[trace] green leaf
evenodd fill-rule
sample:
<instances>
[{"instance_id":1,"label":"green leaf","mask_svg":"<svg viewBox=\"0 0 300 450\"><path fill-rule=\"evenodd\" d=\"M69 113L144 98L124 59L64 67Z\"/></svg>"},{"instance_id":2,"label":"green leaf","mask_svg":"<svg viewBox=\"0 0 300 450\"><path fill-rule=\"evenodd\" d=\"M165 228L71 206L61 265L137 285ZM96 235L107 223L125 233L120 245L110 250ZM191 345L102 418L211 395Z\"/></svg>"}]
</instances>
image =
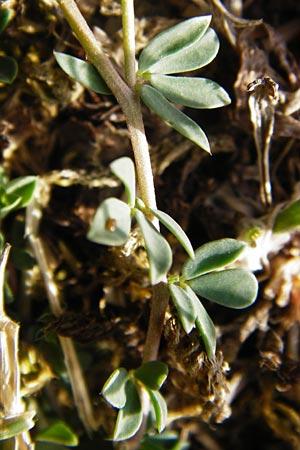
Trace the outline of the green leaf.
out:
<instances>
[{"instance_id":1,"label":"green leaf","mask_svg":"<svg viewBox=\"0 0 300 450\"><path fill-rule=\"evenodd\" d=\"M126 403L124 408L120 409L118 414L115 428L114 433L113 440L120 441L128 439L135 435L141 426L143 415L142 407L137 389L133 381L129 379L126 384Z\"/></svg>"},{"instance_id":2,"label":"green leaf","mask_svg":"<svg viewBox=\"0 0 300 450\"><path fill-rule=\"evenodd\" d=\"M20 177L14 179L9 182L6 189L7 195L15 195L21 198L21 202L18 204L18 208L22 208L26 206L30 201L33 195L35 189L37 177L35 176L26 176Z\"/></svg>"},{"instance_id":3,"label":"green leaf","mask_svg":"<svg viewBox=\"0 0 300 450\"><path fill-rule=\"evenodd\" d=\"M106 382L101 392L103 396L107 401L109 403L114 407L120 409L124 407L126 402L126 389L125 391L126 384L129 379L128 373L126 369L122 368L117 368L110 376Z\"/></svg>"},{"instance_id":4,"label":"green leaf","mask_svg":"<svg viewBox=\"0 0 300 450\"><path fill-rule=\"evenodd\" d=\"M209 153L210 153L210 148L208 140L205 134L198 124L195 122L169 102L158 90L148 85L144 85L141 90L141 97L145 104L154 112L158 115L169 125L184 136Z\"/></svg>"},{"instance_id":5,"label":"green leaf","mask_svg":"<svg viewBox=\"0 0 300 450\"><path fill-rule=\"evenodd\" d=\"M170 293L177 310L182 325L186 333L189 334L194 327L195 327L196 313L193 300L186 290L179 286L174 284L170 284L169 287Z\"/></svg>"},{"instance_id":6,"label":"green leaf","mask_svg":"<svg viewBox=\"0 0 300 450\"><path fill-rule=\"evenodd\" d=\"M194 258L194 251L189 239L183 230L177 222L171 217L167 214L159 210L154 209L150 209L151 213L156 217L157 217L162 224L174 235L186 251L190 257L190 258Z\"/></svg>"},{"instance_id":7,"label":"green leaf","mask_svg":"<svg viewBox=\"0 0 300 450\"><path fill-rule=\"evenodd\" d=\"M119 178L124 185L127 197L128 197L128 202L130 207L133 208L135 204L136 190L136 184L135 169L133 161L127 157L122 157L112 162L110 165L111 170L116 177Z\"/></svg>"},{"instance_id":8,"label":"green leaf","mask_svg":"<svg viewBox=\"0 0 300 450\"><path fill-rule=\"evenodd\" d=\"M166 98L175 103L183 105L188 107L202 109L211 109L221 107L230 104L230 99L225 90L213 81L205 78L171 76L156 74L152 74L149 80L152 86L161 92Z\"/></svg>"},{"instance_id":9,"label":"green leaf","mask_svg":"<svg viewBox=\"0 0 300 450\"><path fill-rule=\"evenodd\" d=\"M1 219L5 218L8 214L18 208L21 203L22 200L21 197L14 195L6 196L6 198L5 199L7 204L5 207L3 203L2 204L0 207L0 219Z\"/></svg>"},{"instance_id":10,"label":"green leaf","mask_svg":"<svg viewBox=\"0 0 300 450\"><path fill-rule=\"evenodd\" d=\"M8 8L1 8L0 11L0 33L3 32L12 16L13 12L13 10Z\"/></svg>"},{"instance_id":11,"label":"green leaf","mask_svg":"<svg viewBox=\"0 0 300 450\"><path fill-rule=\"evenodd\" d=\"M195 293L211 301L219 304L225 306L238 309L247 307L255 301L258 289L258 284L256 278L252 273L242 269L232 269L206 274L192 279L188 281L188 284Z\"/></svg>"},{"instance_id":12,"label":"green leaf","mask_svg":"<svg viewBox=\"0 0 300 450\"><path fill-rule=\"evenodd\" d=\"M79 441L77 435L70 429L68 425L61 421L60 421L53 424L43 431L38 433L35 439L41 442L46 442L65 445L70 446L77 446Z\"/></svg>"},{"instance_id":13,"label":"green leaf","mask_svg":"<svg viewBox=\"0 0 300 450\"><path fill-rule=\"evenodd\" d=\"M111 94L110 90L103 79L94 66L90 63L77 58L67 54L59 52L54 52L54 56L57 62L61 68L66 73L73 79L77 81L87 88L101 94Z\"/></svg>"},{"instance_id":14,"label":"green leaf","mask_svg":"<svg viewBox=\"0 0 300 450\"><path fill-rule=\"evenodd\" d=\"M277 233L288 231L296 228L300 226L300 198L295 201L287 206L281 211L279 213L276 218L273 230L276 234Z\"/></svg>"},{"instance_id":15,"label":"green leaf","mask_svg":"<svg viewBox=\"0 0 300 450\"><path fill-rule=\"evenodd\" d=\"M35 414L34 410L29 412L21 413L21 414L4 418L0 418L0 441L14 437L33 428L34 424L33 418Z\"/></svg>"},{"instance_id":16,"label":"green leaf","mask_svg":"<svg viewBox=\"0 0 300 450\"><path fill-rule=\"evenodd\" d=\"M131 226L131 211L128 205L124 202L116 198L111 197L102 202L96 212L92 223L87 235L88 239L99 244L119 246L124 244L129 235Z\"/></svg>"},{"instance_id":17,"label":"green leaf","mask_svg":"<svg viewBox=\"0 0 300 450\"><path fill-rule=\"evenodd\" d=\"M0 82L3 83L9 84L13 83L13 82L17 76L18 72L18 65L15 59L11 57L7 56L0 56Z\"/></svg>"},{"instance_id":18,"label":"green leaf","mask_svg":"<svg viewBox=\"0 0 300 450\"><path fill-rule=\"evenodd\" d=\"M160 393L160 392L149 389L147 389L154 411L155 415L157 428L159 433L161 433L164 429L166 425L167 417L167 405L163 397Z\"/></svg>"},{"instance_id":19,"label":"green leaf","mask_svg":"<svg viewBox=\"0 0 300 450\"><path fill-rule=\"evenodd\" d=\"M212 359L214 358L216 349L216 331L213 323L205 308L203 306L199 299L193 291L188 285L187 290L189 294L194 300L194 305L196 312L196 325L200 333L203 340L206 352L209 358Z\"/></svg>"},{"instance_id":20,"label":"green leaf","mask_svg":"<svg viewBox=\"0 0 300 450\"><path fill-rule=\"evenodd\" d=\"M198 40L188 47L182 49L175 53L155 62L145 74L141 74L142 78L147 80L149 76L149 73L172 74L187 72L198 69L210 63L214 59L218 52L219 48L219 41L215 31L209 28L201 39Z\"/></svg>"},{"instance_id":21,"label":"green leaf","mask_svg":"<svg viewBox=\"0 0 300 450\"><path fill-rule=\"evenodd\" d=\"M238 240L227 238L225 238L204 244L195 251L195 259L189 259L183 264L182 273L187 281L202 274L203 274L223 267L230 263L234 262L246 248L246 244L243 242Z\"/></svg>"},{"instance_id":22,"label":"green leaf","mask_svg":"<svg viewBox=\"0 0 300 450\"><path fill-rule=\"evenodd\" d=\"M143 364L137 369L134 372L134 376L140 381L147 387L153 390L159 390L162 385L165 381L167 377L168 373L168 368L166 364L162 362L158 361L150 361Z\"/></svg>"},{"instance_id":23,"label":"green leaf","mask_svg":"<svg viewBox=\"0 0 300 450\"><path fill-rule=\"evenodd\" d=\"M150 270L150 275L151 283L154 285L158 283L163 280L170 268L172 264L172 252L170 247L168 243L164 237L157 231L150 221L146 218L142 212L135 210L135 216L144 238L146 250L149 262Z\"/></svg>"},{"instance_id":24,"label":"green leaf","mask_svg":"<svg viewBox=\"0 0 300 450\"><path fill-rule=\"evenodd\" d=\"M175 54L187 47L188 47L203 36L209 25L212 17L208 14L207 16L195 17L182 22L160 33L152 39L148 45L143 50L140 56L138 65L140 73L150 70L152 71L153 66L171 55ZM156 71L162 73L160 69Z\"/></svg>"}]
</instances>

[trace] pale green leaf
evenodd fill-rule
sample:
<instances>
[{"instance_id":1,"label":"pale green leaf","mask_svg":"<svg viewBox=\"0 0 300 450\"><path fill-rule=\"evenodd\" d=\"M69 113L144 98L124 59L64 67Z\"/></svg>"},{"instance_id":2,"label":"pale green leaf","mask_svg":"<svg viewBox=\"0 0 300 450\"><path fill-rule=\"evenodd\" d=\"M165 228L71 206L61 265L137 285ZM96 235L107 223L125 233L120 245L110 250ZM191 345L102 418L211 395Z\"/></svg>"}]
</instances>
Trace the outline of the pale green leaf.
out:
<instances>
[{"instance_id":1,"label":"pale green leaf","mask_svg":"<svg viewBox=\"0 0 300 450\"><path fill-rule=\"evenodd\" d=\"M7 184L6 191L7 195L12 195L10 194L16 195L21 198L21 202L18 205L19 208L25 207L30 201L33 195L36 184L37 176L25 176L23 177L19 177L12 180Z\"/></svg>"},{"instance_id":2,"label":"pale green leaf","mask_svg":"<svg viewBox=\"0 0 300 450\"><path fill-rule=\"evenodd\" d=\"M170 284L169 287L170 293L177 310L183 328L188 335L195 326L196 312L193 300L186 290L179 286L175 284Z\"/></svg>"},{"instance_id":3,"label":"pale green leaf","mask_svg":"<svg viewBox=\"0 0 300 450\"><path fill-rule=\"evenodd\" d=\"M147 80L150 73L173 74L187 72L198 69L210 63L214 59L218 52L219 48L219 41L215 31L209 28L203 37L195 42L191 45L182 49L177 52L155 62L142 77Z\"/></svg>"},{"instance_id":4,"label":"pale green leaf","mask_svg":"<svg viewBox=\"0 0 300 450\"><path fill-rule=\"evenodd\" d=\"M167 214L159 210L154 209L150 209L151 213L156 217L157 217L162 224L174 235L186 251L190 257L191 258L195 257L194 256L194 251L189 239L183 230L177 222L171 217Z\"/></svg>"},{"instance_id":5,"label":"pale green leaf","mask_svg":"<svg viewBox=\"0 0 300 450\"><path fill-rule=\"evenodd\" d=\"M114 175L121 180L124 185L127 197L128 197L128 202L130 207L133 208L135 204L136 190L136 183L135 170L133 162L130 158L126 157L122 157L114 161L110 164L110 168Z\"/></svg>"},{"instance_id":6,"label":"pale green leaf","mask_svg":"<svg viewBox=\"0 0 300 450\"><path fill-rule=\"evenodd\" d=\"M246 248L246 244L243 242L238 240L227 238L225 238L204 244L195 251L195 258L187 260L184 264L182 269L182 273L187 280L197 277L202 274L218 269L222 268L230 263L234 262Z\"/></svg>"},{"instance_id":7,"label":"pale green leaf","mask_svg":"<svg viewBox=\"0 0 300 450\"><path fill-rule=\"evenodd\" d=\"M153 390L159 390L162 385L165 381L167 377L168 373L168 368L166 364L160 361L150 361L143 364L138 368L134 372L134 376L140 381L147 387Z\"/></svg>"},{"instance_id":8,"label":"pale green leaf","mask_svg":"<svg viewBox=\"0 0 300 450\"><path fill-rule=\"evenodd\" d=\"M73 446L77 446L79 441L77 435L72 431L68 425L61 421L60 421L53 424L46 429L38 433L35 438L36 441L53 443L60 444L73 447Z\"/></svg>"},{"instance_id":9,"label":"pale green leaf","mask_svg":"<svg viewBox=\"0 0 300 450\"><path fill-rule=\"evenodd\" d=\"M110 376L104 385L101 393L106 400L114 407L120 409L124 407L126 402L126 389L125 391L126 384L129 378L127 370L123 368L117 368Z\"/></svg>"},{"instance_id":10,"label":"pale green leaf","mask_svg":"<svg viewBox=\"0 0 300 450\"><path fill-rule=\"evenodd\" d=\"M230 99L225 90L213 81L205 78L172 76L156 74L152 74L149 80L151 85L161 92L166 98L175 103L183 105L188 107L202 109L211 109L221 107L230 104Z\"/></svg>"},{"instance_id":11,"label":"pale green leaf","mask_svg":"<svg viewBox=\"0 0 300 450\"><path fill-rule=\"evenodd\" d=\"M255 277L252 273L242 269L230 269L206 274L190 280L187 283L196 294L218 304L232 308L240 309L251 305L255 301L258 290L258 283Z\"/></svg>"},{"instance_id":12,"label":"pale green leaf","mask_svg":"<svg viewBox=\"0 0 300 450\"><path fill-rule=\"evenodd\" d=\"M36 415L34 411L29 412L25 412L18 415L4 418L0 418L0 441L14 437L31 429L34 425L33 417Z\"/></svg>"},{"instance_id":13,"label":"pale green leaf","mask_svg":"<svg viewBox=\"0 0 300 450\"><path fill-rule=\"evenodd\" d=\"M15 59L11 57L7 56L0 56L0 83L12 84L11 83L16 79L18 72L18 65Z\"/></svg>"},{"instance_id":14,"label":"pale green leaf","mask_svg":"<svg viewBox=\"0 0 300 450\"><path fill-rule=\"evenodd\" d=\"M207 354L210 359L214 359L216 348L216 331L213 323L205 308L203 306L199 299L190 287L186 286L187 291L191 298L193 302L196 313L196 320L195 322L203 340Z\"/></svg>"},{"instance_id":15,"label":"pale green leaf","mask_svg":"<svg viewBox=\"0 0 300 450\"><path fill-rule=\"evenodd\" d=\"M276 218L273 231L276 233L281 232L289 231L296 228L300 226L300 198L284 208L283 210L279 212Z\"/></svg>"},{"instance_id":16,"label":"pale green leaf","mask_svg":"<svg viewBox=\"0 0 300 450\"><path fill-rule=\"evenodd\" d=\"M147 389L153 409L155 414L157 429L160 434L164 429L166 425L167 417L167 405L163 397L160 393L160 392L149 389Z\"/></svg>"},{"instance_id":17,"label":"pale green leaf","mask_svg":"<svg viewBox=\"0 0 300 450\"><path fill-rule=\"evenodd\" d=\"M154 112L158 115L169 125L184 136L209 153L210 153L210 148L208 140L205 134L198 124L195 122L169 102L158 90L148 85L144 85L141 90L141 97L145 104Z\"/></svg>"},{"instance_id":18,"label":"pale green leaf","mask_svg":"<svg viewBox=\"0 0 300 450\"><path fill-rule=\"evenodd\" d=\"M143 414L142 408L138 392L136 387L133 381L129 379L126 384L126 402L124 408L120 409L118 414L115 428L114 433L113 440L118 441L122 441L130 438L136 434L140 427L142 422Z\"/></svg>"},{"instance_id":19,"label":"pale green leaf","mask_svg":"<svg viewBox=\"0 0 300 450\"><path fill-rule=\"evenodd\" d=\"M96 212L92 223L87 235L88 239L99 244L119 246L124 244L129 235L131 226L131 211L128 205L120 200L112 197L105 200L99 207Z\"/></svg>"},{"instance_id":20,"label":"pale green leaf","mask_svg":"<svg viewBox=\"0 0 300 450\"><path fill-rule=\"evenodd\" d=\"M54 52L54 56L58 64L64 72L68 75L73 79L80 83L87 88L101 94L111 94L110 90L103 79L94 66L90 63L67 54L59 52Z\"/></svg>"},{"instance_id":21,"label":"pale green leaf","mask_svg":"<svg viewBox=\"0 0 300 450\"><path fill-rule=\"evenodd\" d=\"M156 63L171 55L175 54L183 49L192 45L192 44L203 36L209 25L212 17L208 14L207 16L195 17L182 22L160 33L151 40L149 44L145 47L141 53L138 64L139 72L144 72L152 67Z\"/></svg>"},{"instance_id":22,"label":"pale green leaf","mask_svg":"<svg viewBox=\"0 0 300 450\"><path fill-rule=\"evenodd\" d=\"M154 285L158 283L163 280L170 268L172 263L172 252L170 247L168 243L164 237L157 231L150 221L146 218L142 212L136 210L135 216L144 238L146 250L149 262L151 283Z\"/></svg>"}]
</instances>

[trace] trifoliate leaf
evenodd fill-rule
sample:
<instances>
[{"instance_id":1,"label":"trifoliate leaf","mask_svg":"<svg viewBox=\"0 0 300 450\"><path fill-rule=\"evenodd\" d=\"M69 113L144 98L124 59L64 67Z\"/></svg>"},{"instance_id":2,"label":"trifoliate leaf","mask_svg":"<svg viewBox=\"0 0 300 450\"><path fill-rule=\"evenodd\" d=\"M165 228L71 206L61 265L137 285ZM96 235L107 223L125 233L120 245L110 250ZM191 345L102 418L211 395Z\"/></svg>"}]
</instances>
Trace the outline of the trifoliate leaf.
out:
<instances>
[{"instance_id":1,"label":"trifoliate leaf","mask_svg":"<svg viewBox=\"0 0 300 450\"><path fill-rule=\"evenodd\" d=\"M140 427L142 422L143 414L142 408L138 392L136 387L133 381L129 379L126 384L125 391L126 389L126 401L125 406L121 409L119 411L114 432L113 440L118 441L122 441L130 438L136 434Z\"/></svg>"},{"instance_id":2,"label":"trifoliate leaf","mask_svg":"<svg viewBox=\"0 0 300 450\"><path fill-rule=\"evenodd\" d=\"M167 417L167 405L165 400L161 394L160 393L160 392L149 389L147 389L148 395L149 393L150 400L154 410L156 421L157 429L160 434L164 429L166 425Z\"/></svg>"},{"instance_id":3,"label":"trifoliate leaf","mask_svg":"<svg viewBox=\"0 0 300 450\"><path fill-rule=\"evenodd\" d=\"M240 309L251 305L256 299L258 288L258 283L255 277L252 273L242 269L230 269L206 274L190 280L186 282L196 294L218 304L232 308Z\"/></svg>"},{"instance_id":4,"label":"trifoliate leaf","mask_svg":"<svg viewBox=\"0 0 300 450\"><path fill-rule=\"evenodd\" d=\"M160 33L152 39L148 45L143 50L140 56L138 65L140 73L147 71L152 71L153 66L168 57L190 46L204 35L211 21L211 15L192 18L178 24ZM163 73L158 67L155 71Z\"/></svg>"},{"instance_id":5,"label":"trifoliate leaf","mask_svg":"<svg viewBox=\"0 0 300 450\"><path fill-rule=\"evenodd\" d=\"M159 390L162 385L165 381L167 377L168 373L168 368L166 364L160 361L150 361L143 364L138 368L134 372L134 377L140 381L147 387L153 390Z\"/></svg>"},{"instance_id":6,"label":"trifoliate leaf","mask_svg":"<svg viewBox=\"0 0 300 450\"><path fill-rule=\"evenodd\" d=\"M67 54L59 52L54 52L54 56L57 62L63 71L76 81L80 83L87 88L101 94L111 94L110 90L103 79L94 66L90 63L77 58Z\"/></svg>"},{"instance_id":7,"label":"trifoliate leaf","mask_svg":"<svg viewBox=\"0 0 300 450\"><path fill-rule=\"evenodd\" d=\"M234 262L244 250L247 245L243 242L238 240L227 238L213 241L203 245L196 250L194 259L189 259L183 264L182 273L187 281L202 274L218 269L222 268L230 263Z\"/></svg>"},{"instance_id":8,"label":"trifoliate leaf","mask_svg":"<svg viewBox=\"0 0 300 450\"><path fill-rule=\"evenodd\" d=\"M133 208L135 204L136 190L136 183L135 170L133 162L130 158L126 157L122 157L117 159L110 164L110 168L114 175L121 180L124 185L127 197L128 197L128 203L131 208Z\"/></svg>"},{"instance_id":9,"label":"trifoliate leaf","mask_svg":"<svg viewBox=\"0 0 300 450\"><path fill-rule=\"evenodd\" d=\"M151 283L154 285L158 283L163 280L170 268L172 263L172 252L170 247L168 243L164 237L159 233L148 219L144 215L141 211L136 210L135 216L144 238L146 250L149 262L150 270L150 275Z\"/></svg>"},{"instance_id":10,"label":"trifoliate leaf","mask_svg":"<svg viewBox=\"0 0 300 450\"><path fill-rule=\"evenodd\" d=\"M157 74L152 74L149 80L151 85L161 92L166 98L175 103L183 105L188 107L202 109L211 109L220 107L230 104L230 98L223 88L213 81L205 78L191 77L170 76Z\"/></svg>"},{"instance_id":11,"label":"trifoliate leaf","mask_svg":"<svg viewBox=\"0 0 300 450\"><path fill-rule=\"evenodd\" d=\"M169 125L184 136L209 153L210 153L210 148L208 140L204 132L196 122L195 122L169 102L158 90L148 85L144 85L141 90L141 97L145 104L154 112L158 115Z\"/></svg>"},{"instance_id":12,"label":"trifoliate leaf","mask_svg":"<svg viewBox=\"0 0 300 450\"><path fill-rule=\"evenodd\" d=\"M181 244L191 258L195 257L194 256L194 251L189 239L183 230L177 222L171 217L167 214L159 210L150 209L151 213L156 217L157 217L162 224L174 235Z\"/></svg>"},{"instance_id":13,"label":"trifoliate leaf","mask_svg":"<svg viewBox=\"0 0 300 450\"><path fill-rule=\"evenodd\" d=\"M106 400L114 407L120 409L124 407L126 402L126 389L125 391L126 384L129 378L127 370L123 368L117 368L110 376L104 385L101 393Z\"/></svg>"},{"instance_id":14,"label":"trifoliate leaf","mask_svg":"<svg viewBox=\"0 0 300 450\"><path fill-rule=\"evenodd\" d=\"M119 246L124 244L129 235L131 226L131 211L128 205L120 200L112 197L105 200L99 207L96 212L92 223L87 235L88 239L99 244Z\"/></svg>"},{"instance_id":15,"label":"trifoliate leaf","mask_svg":"<svg viewBox=\"0 0 300 450\"><path fill-rule=\"evenodd\" d=\"M195 326L196 312L193 300L186 289L183 289L182 287L175 284L170 284L169 287L170 293L177 310L183 328L188 335Z\"/></svg>"}]
</instances>

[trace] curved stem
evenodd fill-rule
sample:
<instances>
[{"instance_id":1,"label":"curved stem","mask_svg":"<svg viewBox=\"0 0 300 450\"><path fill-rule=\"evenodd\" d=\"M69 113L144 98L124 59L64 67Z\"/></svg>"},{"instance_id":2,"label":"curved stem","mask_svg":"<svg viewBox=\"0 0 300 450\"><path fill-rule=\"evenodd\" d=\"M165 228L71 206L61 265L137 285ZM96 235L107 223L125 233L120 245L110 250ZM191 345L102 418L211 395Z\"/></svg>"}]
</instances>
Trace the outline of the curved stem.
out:
<instances>
[{"instance_id":1,"label":"curved stem","mask_svg":"<svg viewBox=\"0 0 300 450\"><path fill-rule=\"evenodd\" d=\"M101 45L96 39L77 6L74 0L58 0L65 17L73 31L76 37L82 46L91 62L96 68L116 98L122 109L125 116L130 136L136 164L137 176L141 197L146 206L152 208L156 209L156 201L152 170L148 145L145 134L141 111L139 96L134 90L130 88L120 76L107 56L103 51ZM128 1L124 1L125 6L129 5Z\"/></svg>"}]
</instances>

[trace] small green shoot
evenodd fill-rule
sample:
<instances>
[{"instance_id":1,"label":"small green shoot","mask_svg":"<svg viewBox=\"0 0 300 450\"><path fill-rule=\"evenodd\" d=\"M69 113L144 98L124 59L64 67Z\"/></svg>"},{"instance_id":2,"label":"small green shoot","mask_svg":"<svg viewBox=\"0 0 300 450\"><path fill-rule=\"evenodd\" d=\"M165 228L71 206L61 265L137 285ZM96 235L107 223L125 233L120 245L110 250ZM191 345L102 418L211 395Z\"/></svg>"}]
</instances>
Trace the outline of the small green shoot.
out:
<instances>
[{"instance_id":1,"label":"small green shoot","mask_svg":"<svg viewBox=\"0 0 300 450\"><path fill-rule=\"evenodd\" d=\"M289 231L300 227L300 199L297 200L288 205L281 211L278 214L275 221L273 231L277 233Z\"/></svg>"}]
</instances>

